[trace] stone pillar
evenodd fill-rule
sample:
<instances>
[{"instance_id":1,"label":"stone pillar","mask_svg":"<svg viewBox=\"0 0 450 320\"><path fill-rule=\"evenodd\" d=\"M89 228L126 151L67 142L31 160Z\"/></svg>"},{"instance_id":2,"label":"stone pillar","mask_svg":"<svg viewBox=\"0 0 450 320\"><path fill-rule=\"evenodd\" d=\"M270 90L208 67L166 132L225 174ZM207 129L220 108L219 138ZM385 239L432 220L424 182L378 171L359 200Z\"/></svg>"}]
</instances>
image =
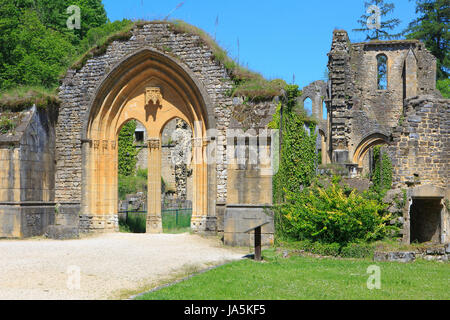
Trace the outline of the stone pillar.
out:
<instances>
[{"instance_id":1,"label":"stone pillar","mask_svg":"<svg viewBox=\"0 0 450 320\"><path fill-rule=\"evenodd\" d=\"M193 201L193 212L191 222L191 229L196 232L202 232L206 231L207 217L207 164L205 160L205 155L207 143L207 139L199 138L194 138L192 143L193 149L193 176L194 180Z\"/></svg>"},{"instance_id":2,"label":"stone pillar","mask_svg":"<svg viewBox=\"0 0 450 320\"><path fill-rule=\"evenodd\" d=\"M405 83L404 85L406 86L405 91L406 95L405 98L409 98L414 97L418 95L417 85L418 81L417 76L417 60L412 49L410 49L406 57L405 62L405 75L404 73L405 80L404 78Z\"/></svg>"},{"instance_id":3,"label":"stone pillar","mask_svg":"<svg viewBox=\"0 0 450 320\"><path fill-rule=\"evenodd\" d=\"M148 201L147 228L146 232L155 234L158 233L162 233L161 200L161 139L159 138L149 138L148 143Z\"/></svg>"},{"instance_id":4,"label":"stone pillar","mask_svg":"<svg viewBox=\"0 0 450 320\"><path fill-rule=\"evenodd\" d=\"M322 159L322 164L325 165L329 163L328 160L328 153L326 140L324 136L323 135L319 135L321 136L321 141Z\"/></svg>"}]
</instances>

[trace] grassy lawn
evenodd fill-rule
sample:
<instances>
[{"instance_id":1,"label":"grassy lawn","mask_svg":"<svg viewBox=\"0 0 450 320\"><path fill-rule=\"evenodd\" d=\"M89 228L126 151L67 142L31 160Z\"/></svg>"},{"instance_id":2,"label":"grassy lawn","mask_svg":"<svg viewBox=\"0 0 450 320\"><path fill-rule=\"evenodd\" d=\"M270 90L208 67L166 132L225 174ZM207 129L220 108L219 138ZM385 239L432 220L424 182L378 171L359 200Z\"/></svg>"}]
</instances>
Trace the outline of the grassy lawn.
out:
<instances>
[{"instance_id":1,"label":"grassy lawn","mask_svg":"<svg viewBox=\"0 0 450 320\"><path fill-rule=\"evenodd\" d=\"M450 299L450 264L422 261L420 260L410 264L390 263L375 263L369 260L352 260L320 259L305 257L295 257L284 259L276 255L274 250L264 251L266 262L262 263L257 263L251 260L245 260L231 263L172 286L141 296L138 300L292 300L324 300L345 299L349 300L358 299L370 300L383 299L389 300L406 299ZM368 290L366 284L369 276L366 272L370 265L378 265L381 269L381 290Z\"/></svg>"}]
</instances>

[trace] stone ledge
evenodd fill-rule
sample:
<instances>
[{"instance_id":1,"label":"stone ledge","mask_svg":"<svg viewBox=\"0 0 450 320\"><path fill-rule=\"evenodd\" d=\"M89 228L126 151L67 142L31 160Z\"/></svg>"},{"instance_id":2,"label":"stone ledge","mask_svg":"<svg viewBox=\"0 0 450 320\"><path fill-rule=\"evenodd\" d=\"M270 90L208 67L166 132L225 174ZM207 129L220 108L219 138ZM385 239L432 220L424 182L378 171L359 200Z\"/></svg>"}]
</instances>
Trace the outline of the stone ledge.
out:
<instances>
[{"instance_id":1,"label":"stone ledge","mask_svg":"<svg viewBox=\"0 0 450 320\"><path fill-rule=\"evenodd\" d=\"M79 231L78 227L62 226L56 226L52 225L54 226L48 226L45 236L50 239L59 240L79 239Z\"/></svg>"},{"instance_id":2,"label":"stone ledge","mask_svg":"<svg viewBox=\"0 0 450 320\"><path fill-rule=\"evenodd\" d=\"M374 261L379 262L399 262L403 263L414 262L416 258L416 253L414 252L375 252L374 257Z\"/></svg>"}]
</instances>

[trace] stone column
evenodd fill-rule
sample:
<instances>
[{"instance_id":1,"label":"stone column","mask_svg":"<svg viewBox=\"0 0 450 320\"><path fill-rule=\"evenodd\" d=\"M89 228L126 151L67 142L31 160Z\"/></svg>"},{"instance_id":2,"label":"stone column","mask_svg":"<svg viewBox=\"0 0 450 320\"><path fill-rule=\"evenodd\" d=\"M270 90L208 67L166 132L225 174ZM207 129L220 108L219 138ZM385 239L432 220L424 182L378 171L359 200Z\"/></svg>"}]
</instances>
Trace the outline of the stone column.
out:
<instances>
[{"instance_id":1,"label":"stone column","mask_svg":"<svg viewBox=\"0 0 450 320\"><path fill-rule=\"evenodd\" d=\"M207 140L200 137L201 138L194 138L192 143L193 149L193 174L194 178L193 203L193 213L191 221L191 229L196 232L202 232L206 230L207 210L207 165L204 156L207 144Z\"/></svg>"},{"instance_id":2,"label":"stone column","mask_svg":"<svg viewBox=\"0 0 450 320\"><path fill-rule=\"evenodd\" d=\"M161 200L161 139L159 138L149 138L148 143L148 201L147 228L146 232L155 234L158 233L162 233Z\"/></svg>"}]
</instances>

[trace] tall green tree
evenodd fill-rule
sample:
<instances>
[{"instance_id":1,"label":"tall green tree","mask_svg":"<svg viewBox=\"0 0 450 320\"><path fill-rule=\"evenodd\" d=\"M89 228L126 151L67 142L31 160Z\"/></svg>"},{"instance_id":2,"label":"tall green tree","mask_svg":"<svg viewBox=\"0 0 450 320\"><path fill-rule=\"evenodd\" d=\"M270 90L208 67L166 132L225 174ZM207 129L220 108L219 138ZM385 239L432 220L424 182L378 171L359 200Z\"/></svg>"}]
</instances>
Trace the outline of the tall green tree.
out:
<instances>
[{"instance_id":1,"label":"tall green tree","mask_svg":"<svg viewBox=\"0 0 450 320\"><path fill-rule=\"evenodd\" d=\"M389 33L393 30L402 22L398 18L384 19L394 11L395 7L394 3L388 3L383 0L370 0L364 2L365 9L366 11L357 22L361 25L361 28L353 29L353 31L366 33L366 40L387 40L399 38L402 34L400 33L395 34Z\"/></svg>"},{"instance_id":2,"label":"tall green tree","mask_svg":"<svg viewBox=\"0 0 450 320\"><path fill-rule=\"evenodd\" d=\"M438 80L443 80L448 79L450 71L450 58L449 45L450 35L449 31L450 9L450 4L449 0L416 0L416 13L418 14L418 18L411 22L406 30L405 29L406 38L411 39L417 39L423 41L425 45L437 59L438 70L437 71L437 76Z\"/></svg>"},{"instance_id":3,"label":"tall green tree","mask_svg":"<svg viewBox=\"0 0 450 320\"><path fill-rule=\"evenodd\" d=\"M35 11L28 9L23 12L17 21L18 25L9 31L8 35L2 37L3 42L10 40L6 50L2 50L2 63L0 67L0 88L10 88L17 85L40 86L50 88L57 85L59 76L63 73L71 58L75 53L75 49L71 43L62 35L56 31L47 28L43 25Z\"/></svg>"},{"instance_id":4,"label":"tall green tree","mask_svg":"<svg viewBox=\"0 0 450 320\"><path fill-rule=\"evenodd\" d=\"M76 45L84 38L90 29L104 25L108 20L107 15L101 0L35 0L35 8L39 15L42 22L49 28L56 30L70 38L72 43ZM80 9L81 18L80 16L81 28L72 30L67 27L67 20L70 15L67 11L67 8L73 5L78 6Z\"/></svg>"},{"instance_id":5,"label":"tall green tree","mask_svg":"<svg viewBox=\"0 0 450 320\"><path fill-rule=\"evenodd\" d=\"M0 0L0 90L10 88L18 85L43 86L51 88L57 85L59 77L67 67L72 57L85 47L79 45L80 41L88 34L89 30L103 26L108 20L101 0ZM67 21L70 16L67 12L67 8L72 5L80 6L81 20L81 28L72 30L67 27Z\"/></svg>"}]
</instances>

